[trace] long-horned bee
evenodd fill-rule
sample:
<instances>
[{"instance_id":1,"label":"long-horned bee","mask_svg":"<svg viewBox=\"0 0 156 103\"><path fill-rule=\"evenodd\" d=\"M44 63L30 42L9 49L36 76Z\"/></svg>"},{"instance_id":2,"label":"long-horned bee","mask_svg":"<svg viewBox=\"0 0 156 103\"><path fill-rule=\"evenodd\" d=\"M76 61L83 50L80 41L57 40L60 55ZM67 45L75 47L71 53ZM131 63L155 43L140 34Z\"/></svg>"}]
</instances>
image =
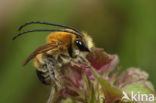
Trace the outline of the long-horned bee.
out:
<instances>
[{"instance_id":1,"label":"long-horned bee","mask_svg":"<svg viewBox=\"0 0 156 103\"><path fill-rule=\"evenodd\" d=\"M52 80L53 81L57 81L56 73L55 71L59 70L64 65L69 63L72 65L79 65L80 62L86 62L85 56L89 53L92 47L94 47L94 45L92 42L92 38L86 34L81 32L78 30L74 28L69 26L52 23L38 21L34 21L32 22L28 22L20 26L19 30L22 30L22 28L28 25L33 24L42 24L55 26L60 27L66 28L64 29L38 29L26 31L20 33L16 35L13 39L13 40L17 38L17 37L27 33L34 32L45 31L49 31L53 32L49 34L46 40L47 40L47 43L46 44L41 46L31 53L25 61L23 65L24 67L30 60L34 59L34 67L35 65L37 75L40 81L45 84L50 84Z\"/></svg>"}]
</instances>

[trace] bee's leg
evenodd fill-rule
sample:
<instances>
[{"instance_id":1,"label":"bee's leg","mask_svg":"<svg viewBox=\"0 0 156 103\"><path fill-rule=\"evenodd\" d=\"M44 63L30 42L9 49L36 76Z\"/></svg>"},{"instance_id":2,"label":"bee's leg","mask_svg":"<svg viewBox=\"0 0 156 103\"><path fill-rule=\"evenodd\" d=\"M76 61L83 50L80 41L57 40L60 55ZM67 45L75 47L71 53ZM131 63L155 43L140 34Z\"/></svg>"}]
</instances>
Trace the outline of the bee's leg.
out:
<instances>
[{"instance_id":1,"label":"bee's leg","mask_svg":"<svg viewBox=\"0 0 156 103\"><path fill-rule=\"evenodd\" d=\"M56 65L57 63L56 59L55 59L52 57L45 59L46 65L46 67L49 73L49 77L52 78L50 79L54 81L56 85L61 86L61 82L58 80L57 75L58 74Z\"/></svg>"},{"instance_id":2,"label":"bee's leg","mask_svg":"<svg viewBox=\"0 0 156 103\"><path fill-rule=\"evenodd\" d=\"M46 64L46 68L49 73L48 73L51 79L55 79L55 75L54 70L55 66L53 62L54 61L51 61L47 59L46 61L45 59Z\"/></svg>"}]
</instances>

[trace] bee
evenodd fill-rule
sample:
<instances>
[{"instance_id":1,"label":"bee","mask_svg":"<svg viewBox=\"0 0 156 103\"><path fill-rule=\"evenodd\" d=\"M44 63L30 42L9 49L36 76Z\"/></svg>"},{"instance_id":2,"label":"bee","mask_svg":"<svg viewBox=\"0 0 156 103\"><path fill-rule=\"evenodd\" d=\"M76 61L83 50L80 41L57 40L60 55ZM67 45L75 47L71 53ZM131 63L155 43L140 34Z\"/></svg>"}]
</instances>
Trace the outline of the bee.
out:
<instances>
[{"instance_id":1,"label":"bee","mask_svg":"<svg viewBox=\"0 0 156 103\"><path fill-rule=\"evenodd\" d=\"M61 69L63 66L64 65L69 64L79 66L80 62L85 63L88 61L85 58L85 57L91 50L94 46L93 41L92 43L92 38L85 33L81 32L78 30L72 27L64 25L46 22L36 21L31 21L33 22L28 22L20 26L19 31L23 29L24 27L29 25L32 24L42 24L60 27L65 28L63 29L38 29L25 31L20 33L13 37L13 40L22 35L27 33L34 32L47 31L51 32L48 36L46 40L47 42L46 44L41 46L32 52L25 61L23 65L24 67L30 61L33 59L34 59L34 67L36 68L36 72L38 77L41 82L47 85L50 85L52 81L58 82L57 81L57 71Z\"/></svg>"}]
</instances>

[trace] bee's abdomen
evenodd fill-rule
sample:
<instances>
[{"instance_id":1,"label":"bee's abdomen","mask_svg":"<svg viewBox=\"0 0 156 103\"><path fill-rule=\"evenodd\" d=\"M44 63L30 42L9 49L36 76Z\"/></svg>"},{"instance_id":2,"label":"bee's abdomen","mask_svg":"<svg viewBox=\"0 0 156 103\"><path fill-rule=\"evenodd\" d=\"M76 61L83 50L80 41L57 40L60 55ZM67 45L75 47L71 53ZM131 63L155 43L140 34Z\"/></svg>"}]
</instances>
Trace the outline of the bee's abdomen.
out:
<instances>
[{"instance_id":1,"label":"bee's abdomen","mask_svg":"<svg viewBox=\"0 0 156 103\"><path fill-rule=\"evenodd\" d=\"M50 85L51 83L51 79L49 75L47 75L47 72L43 72L43 71L36 70L37 75L39 79L42 83L46 85Z\"/></svg>"}]
</instances>

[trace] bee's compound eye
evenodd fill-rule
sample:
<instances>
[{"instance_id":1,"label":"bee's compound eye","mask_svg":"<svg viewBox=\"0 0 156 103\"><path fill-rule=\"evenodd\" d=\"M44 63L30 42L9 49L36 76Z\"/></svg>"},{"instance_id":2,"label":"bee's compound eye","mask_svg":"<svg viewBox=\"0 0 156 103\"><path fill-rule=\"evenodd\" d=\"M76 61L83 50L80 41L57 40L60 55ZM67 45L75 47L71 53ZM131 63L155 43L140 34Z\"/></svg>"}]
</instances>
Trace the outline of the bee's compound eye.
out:
<instances>
[{"instance_id":1,"label":"bee's compound eye","mask_svg":"<svg viewBox=\"0 0 156 103\"><path fill-rule=\"evenodd\" d=\"M83 44L82 41L78 40L76 40L76 45L77 45L79 49L83 48Z\"/></svg>"},{"instance_id":2,"label":"bee's compound eye","mask_svg":"<svg viewBox=\"0 0 156 103\"><path fill-rule=\"evenodd\" d=\"M80 40L76 40L76 45L79 46L77 47L82 46L82 42Z\"/></svg>"},{"instance_id":3,"label":"bee's compound eye","mask_svg":"<svg viewBox=\"0 0 156 103\"><path fill-rule=\"evenodd\" d=\"M83 42L79 40L76 40L76 44L79 49L79 50L84 51L89 51L87 46L85 46Z\"/></svg>"}]
</instances>

